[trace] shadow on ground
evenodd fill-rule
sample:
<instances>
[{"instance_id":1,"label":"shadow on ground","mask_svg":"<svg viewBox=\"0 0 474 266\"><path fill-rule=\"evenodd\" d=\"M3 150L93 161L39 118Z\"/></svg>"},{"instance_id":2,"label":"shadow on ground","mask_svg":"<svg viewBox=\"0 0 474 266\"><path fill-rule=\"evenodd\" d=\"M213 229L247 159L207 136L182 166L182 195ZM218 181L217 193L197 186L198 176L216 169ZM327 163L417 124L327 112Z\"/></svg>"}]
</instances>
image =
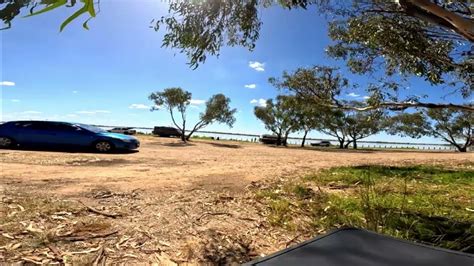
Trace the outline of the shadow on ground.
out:
<instances>
[{"instance_id":1,"label":"shadow on ground","mask_svg":"<svg viewBox=\"0 0 474 266\"><path fill-rule=\"evenodd\" d=\"M237 144L221 143L213 142L209 142L201 141L199 142L203 143L216 147L225 148L227 148L238 149L243 147Z\"/></svg>"},{"instance_id":2,"label":"shadow on ground","mask_svg":"<svg viewBox=\"0 0 474 266\"><path fill-rule=\"evenodd\" d=\"M188 142L184 143L186 142L174 142L172 143L156 143L157 145L169 147L187 147L194 146L196 145Z\"/></svg>"},{"instance_id":3,"label":"shadow on ground","mask_svg":"<svg viewBox=\"0 0 474 266\"><path fill-rule=\"evenodd\" d=\"M64 147L44 146L37 146L39 147L33 146L24 146L22 147L17 147L10 149L3 149L6 150L13 150L34 151L51 152L72 153L83 153L98 154L102 154L99 152L95 151L91 149L83 148ZM139 152L139 150L115 150L113 151L106 154L131 154Z\"/></svg>"},{"instance_id":4,"label":"shadow on ground","mask_svg":"<svg viewBox=\"0 0 474 266\"><path fill-rule=\"evenodd\" d=\"M332 152L349 153L372 153L376 152L376 150L362 149L355 149L357 150L351 149L340 149L332 147L327 148L321 147L315 147L307 146L303 147L297 146L286 146L288 147L282 146L270 145L266 145L266 146L274 148L280 148L285 149L283 148L291 149L295 149L310 150L322 152L329 152L334 153Z\"/></svg>"}]
</instances>

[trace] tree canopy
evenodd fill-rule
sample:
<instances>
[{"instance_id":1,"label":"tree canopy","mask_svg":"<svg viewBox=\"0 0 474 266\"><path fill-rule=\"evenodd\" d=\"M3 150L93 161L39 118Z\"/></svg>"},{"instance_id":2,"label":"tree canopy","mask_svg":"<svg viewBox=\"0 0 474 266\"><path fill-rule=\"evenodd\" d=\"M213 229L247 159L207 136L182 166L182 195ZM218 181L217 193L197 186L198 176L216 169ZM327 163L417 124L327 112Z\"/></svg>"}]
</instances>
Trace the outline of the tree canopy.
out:
<instances>
[{"instance_id":1,"label":"tree canopy","mask_svg":"<svg viewBox=\"0 0 474 266\"><path fill-rule=\"evenodd\" d=\"M336 138L339 143L339 148L348 148L351 143L354 149L358 149L357 142L359 140L378 133L384 130L386 126L384 122L385 112L379 110L359 111L328 108L322 108L317 118L319 122L319 124L316 130L330 136ZM360 103L351 103L354 105L358 105Z\"/></svg>"},{"instance_id":2,"label":"tree canopy","mask_svg":"<svg viewBox=\"0 0 474 266\"><path fill-rule=\"evenodd\" d=\"M193 126L191 130L187 130L187 121L186 112L191 100L192 94L178 87L165 88L163 91L151 93L149 97L149 100L153 101L155 105L151 110L152 111L166 109L170 114L173 124L181 133L181 140L185 142L190 139L193 133L213 123L217 122L226 124L231 127L235 123L235 119L234 115L237 109L230 109L230 99L221 94L213 95L210 99L206 101L206 108L204 112L200 113L198 122ZM176 108L181 117L181 125L177 123L174 112ZM186 131L190 132L186 135Z\"/></svg>"},{"instance_id":3,"label":"tree canopy","mask_svg":"<svg viewBox=\"0 0 474 266\"><path fill-rule=\"evenodd\" d=\"M300 97L287 97L287 104L290 109L293 118L292 123L292 132L302 131L303 135L301 145L301 147L304 147L307 135L311 131L319 128L321 123L319 118L322 111L321 106L313 104L309 101L307 101Z\"/></svg>"},{"instance_id":4,"label":"tree canopy","mask_svg":"<svg viewBox=\"0 0 474 266\"><path fill-rule=\"evenodd\" d=\"M289 133L296 129L295 119L296 114L293 107L293 102L291 96L279 95L274 103L273 99L268 99L265 106L255 106L254 113L257 118L262 121L266 129L274 133L277 137L277 145L286 144Z\"/></svg>"},{"instance_id":5,"label":"tree canopy","mask_svg":"<svg viewBox=\"0 0 474 266\"><path fill-rule=\"evenodd\" d=\"M472 146L474 143L474 114L471 112L446 109L438 109L440 110L430 109L432 110L420 111L412 113L401 113L389 119L388 122L389 126L387 131L391 134L397 134L403 136L409 136L414 138L418 138L422 136L432 136L436 138L439 138L453 146L462 152L466 152L468 147Z\"/></svg>"},{"instance_id":6,"label":"tree canopy","mask_svg":"<svg viewBox=\"0 0 474 266\"><path fill-rule=\"evenodd\" d=\"M357 141L359 140L376 134L383 130L385 126L383 119L385 115L383 111L377 110L371 110L369 111L351 111L346 115L345 124L345 131L350 138L346 145L352 144L353 148L357 150Z\"/></svg>"}]
</instances>

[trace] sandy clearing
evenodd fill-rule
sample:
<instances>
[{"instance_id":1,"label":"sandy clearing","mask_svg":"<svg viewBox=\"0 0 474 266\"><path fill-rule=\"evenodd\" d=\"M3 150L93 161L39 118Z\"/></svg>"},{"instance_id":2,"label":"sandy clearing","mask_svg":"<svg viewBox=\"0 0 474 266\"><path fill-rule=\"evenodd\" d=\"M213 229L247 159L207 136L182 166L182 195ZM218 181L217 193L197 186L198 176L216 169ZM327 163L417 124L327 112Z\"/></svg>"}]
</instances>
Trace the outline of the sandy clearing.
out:
<instances>
[{"instance_id":1,"label":"sandy clearing","mask_svg":"<svg viewBox=\"0 0 474 266\"><path fill-rule=\"evenodd\" d=\"M267 186L267 182L281 177L290 178L300 175L313 173L323 168L334 166L369 164L401 165L414 164L438 164L454 166L474 161L474 153L420 152L348 151L269 147L258 144L221 141L195 141L185 146L177 140L149 137L140 137L142 142L141 152L126 154L104 154L9 150L0 150L0 212L12 214L23 197L29 202L41 201L47 198L57 201L74 202L81 201L98 209L125 214L117 219L100 217L90 213L73 214L70 219L88 219L106 221L119 234L106 238L94 239L77 243L69 242L56 243L60 250L81 251L104 246L109 250L106 255L108 263L127 264L149 264L163 261L163 256L171 258L172 262L209 265L220 259L242 262L283 249L290 243L298 243L312 236L271 226L265 219L268 208L255 197L255 191ZM21 256L32 255L43 257L51 251L46 247L31 250L27 245L19 250L0 254L6 258L6 262L18 262ZM32 209L36 214L32 222L44 228L56 228L59 221L46 219L42 210ZM31 235L21 235L23 240L16 239L11 242L30 241ZM62 227L72 220L66 220ZM10 235L16 232L5 231Z\"/></svg>"},{"instance_id":2,"label":"sandy clearing","mask_svg":"<svg viewBox=\"0 0 474 266\"><path fill-rule=\"evenodd\" d=\"M27 186L33 190L47 188L47 192L64 195L78 195L97 187L108 187L121 191L142 190L146 192L169 191L197 188L216 190L240 190L251 182L278 177L312 173L320 169L335 166L366 164L388 164L393 165L416 164L456 164L474 161L474 154L470 153L463 154L448 152L417 152L401 151L397 152L375 151L344 151L332 150L328 151L308 149L270 147L258 144L221 141L197 141L184 145L175 139L147 137L141 137L142 146L139 152L127 154L109 154L77 153L46 151L0 150L1 185Z\"/></svg>"}]
</instances>

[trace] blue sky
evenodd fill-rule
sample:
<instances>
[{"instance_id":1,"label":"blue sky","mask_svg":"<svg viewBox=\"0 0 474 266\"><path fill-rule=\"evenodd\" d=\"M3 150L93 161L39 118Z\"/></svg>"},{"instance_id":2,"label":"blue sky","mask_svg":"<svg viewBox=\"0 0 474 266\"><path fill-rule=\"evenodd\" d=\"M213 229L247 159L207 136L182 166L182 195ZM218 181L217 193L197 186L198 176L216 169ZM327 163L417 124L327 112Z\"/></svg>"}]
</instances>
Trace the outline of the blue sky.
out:
<instances>
[{"instance_id":1,"label":"blue sky","mask_svg":"<svg viewBox=\"0 0 474 266\"><path fill-rule=\"evenodd\" d=\"M101 1L101 11L98 16L89 22L89 32L80 26L87 17L82 17L69 25L63 32L59 34L59 25L73 10L59 10L26 19L17 18L9 30L1 31L1 68L0 72L1 120L30 119L43 119L81 122L95 124L142 126L171 125L169 115L164 111L150 112L147 97L151 92L177 86L192 92L194 101L188 116L190 120L196 122L199 112L203 110L202 101L217 93L223 93L232 99L232 107L238 108L237 121L232 130L224 125L213 125L205 129L211 130L256 133L265 133L264 126L253 116L253 107L264 99L275 97L278 91L268 83L268 77L279 77L283 71L316 64L343 66L343 62L333 60L324 54L324 49L330 42L327 36L326 22L313 11L286 11L279 8L261 10L263 25L256 49L252 52L240 47L225 47L218 58L212 56L195 70L188 68L186 56L176 50L161 48L162 33L149 28L151 20L166 14L166 6L160 1L110 1ZM428 88L437 93L430 93L430 99L437 101L447 92L433 87L421 80L411 79L409 94L422 94ZM367 78L346 73L351 81L366 84ZM382 134L368 139L401 140L401 138ZM366 94L362 88L351 92L361 98ZM450 96L447 100L456 102L461 101L460 96ZM312 137L323 137L319 133L312 132ZM417 141L432 141L429 137Z\"/></svg>"}]
</instances>

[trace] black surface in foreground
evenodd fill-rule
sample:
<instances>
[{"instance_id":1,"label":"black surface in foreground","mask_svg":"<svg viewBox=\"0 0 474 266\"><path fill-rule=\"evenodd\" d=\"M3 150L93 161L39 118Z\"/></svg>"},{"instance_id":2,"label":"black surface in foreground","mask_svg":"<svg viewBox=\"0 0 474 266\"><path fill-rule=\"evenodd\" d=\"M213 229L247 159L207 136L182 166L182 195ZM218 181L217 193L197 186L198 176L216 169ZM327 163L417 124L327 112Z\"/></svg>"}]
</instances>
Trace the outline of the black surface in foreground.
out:
<instances>
[{"instance_id":1,"label":"black surface in foreground","mask_svg":"<svg viewBox=\"0 0 474 266\"><path fill-rule=\"evenodd\" d=\"M354 228L346 228L337 230L322 236L309 240L298 245L249 263L246 265L349 265L353 266L392 265L414 265L423 265L430 266L445 265L470 266L474 265L474 255L419 244L382 235L368 231Z\"/></svg>"}]
</instances>

